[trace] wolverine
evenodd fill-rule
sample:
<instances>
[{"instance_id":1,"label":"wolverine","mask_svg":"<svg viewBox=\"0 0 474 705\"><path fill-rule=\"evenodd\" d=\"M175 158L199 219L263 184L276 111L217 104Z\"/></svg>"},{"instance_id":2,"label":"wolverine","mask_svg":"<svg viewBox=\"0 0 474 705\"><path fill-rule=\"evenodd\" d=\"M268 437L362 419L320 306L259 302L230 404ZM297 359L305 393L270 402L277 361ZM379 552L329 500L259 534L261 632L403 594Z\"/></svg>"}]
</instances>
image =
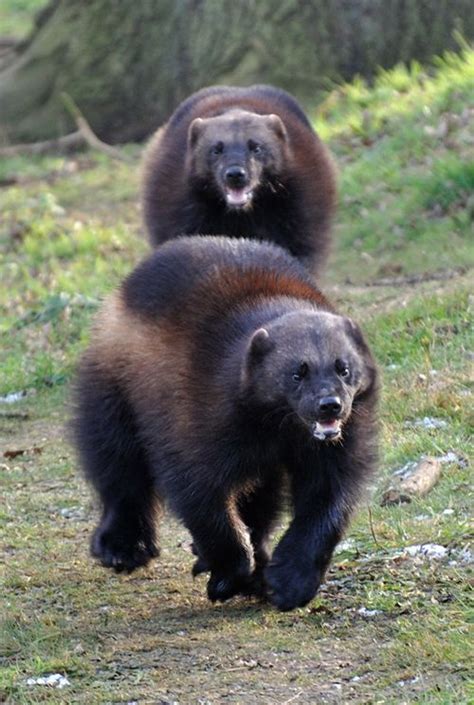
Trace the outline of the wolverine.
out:
<instances>
[{"instance_id":1,"label":"wolverine","mask_svg":"<svg viewBox=\"0 0 474 705\"><path fill-rule=\"evenodd\" d=\"M99 496L103 515L92 539L92 553L106 567L129 572L158 556L157 522L165 505L189 529L197 558L193 573L209 571L207 594L211 601L224 601L237 594L265 596L281 611L307 604L314 596L376 461L376 427L377 373L374 359L356 322L338 313L318 290L306 268L279 246L251 240L209 236L171 239L140 264L103 306L93 330L91 343L81 362L77 382L76 441L83 470ZM271 532L285 505L285 494L289 494L291 517L287 530L271 553Z\"/></svg>"},{"instance_id":2,"label":"wolverine","mask_svg":"<svg viewBox=\"0 0 474 705\"><path fill-rule=\"evenodd\" d=\"M198 91L183 102L151 141L144 158L142 195L145 223L153 246L180 235L208 234L268 240L281 245L302 261L315 274L325 264L330 242L330 226L336 199L335 173L331 157L296 100L284 91L267 85L255 85L247 88L216 86Z\"/></svg>"}]
</instances>

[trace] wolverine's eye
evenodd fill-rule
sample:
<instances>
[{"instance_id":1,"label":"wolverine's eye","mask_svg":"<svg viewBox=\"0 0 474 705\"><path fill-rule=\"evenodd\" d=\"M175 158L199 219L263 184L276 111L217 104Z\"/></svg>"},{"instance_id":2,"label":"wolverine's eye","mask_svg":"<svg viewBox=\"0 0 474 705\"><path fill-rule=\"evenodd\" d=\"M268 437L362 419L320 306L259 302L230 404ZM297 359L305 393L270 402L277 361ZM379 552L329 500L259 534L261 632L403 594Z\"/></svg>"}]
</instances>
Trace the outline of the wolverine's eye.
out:
<instances>
[{"instance_id":1,"label":"wolverine's eye","mask_svg":"<svg viewBox=\"0 0 474 705\"><path fill-rule=\"evenodd\" d=\"M212 147L212 153L215 155L219 155L223 153L224 149L224 143L221 140Z\"/></svg>"},{"instance_id":2,"label":"wolverine's eye","mask_svg":"<svg viewBox=\"0 0 474 705\"><path fill-rule=\"evenodd\" d=\"M248 145L249 151L250 151L254 154L259 154L262 152L262 148L260 144L257 143L252 140L249 140Z\"/></svg>"},{"instance_id":3,"label":"wolverine's eye","mask_svg":"<svg viewBox=\"0 0 474 705\"><path fill-rule=\"evenodd\" d=\"M298 382L302 380L308 373L309 369L307 363L303 362L304 363L301 363L297 371L293 373L292 377L294 381Z\"/></svg>"},{"instance_id":4,"label":"wolverine's eye","mask_svg":"<svg viewBox=\"0 0 474 705\"><path fill-rule=\"evenodd\" d=\"M337 359L335 363L335 368L337 373L343 378L347 378L350 374L350 370L348 365L344 360L338 359Z\"/></svg>"}]
</instances>

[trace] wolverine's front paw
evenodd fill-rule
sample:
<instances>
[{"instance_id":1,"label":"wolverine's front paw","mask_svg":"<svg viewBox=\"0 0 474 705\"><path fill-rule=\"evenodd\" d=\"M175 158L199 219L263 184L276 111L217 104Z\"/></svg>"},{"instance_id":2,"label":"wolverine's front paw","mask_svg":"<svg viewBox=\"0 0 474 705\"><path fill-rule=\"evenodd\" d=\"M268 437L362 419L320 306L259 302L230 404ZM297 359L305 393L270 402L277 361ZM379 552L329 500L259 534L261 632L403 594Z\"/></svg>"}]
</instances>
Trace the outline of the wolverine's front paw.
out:
<instances>
[{"instance_id":1,"label":"wolverine's front paw","mask_svg":"<svg viewBox=\"0 0 474 705\"><path fill-rule=\"evenodd\" d=\"M192 576L195 577L203 573L211 571L210 564L204 559L199 556L194 563L192 569Z\"/></svg>"},{"instance_id":2,"label":"wolverine's front paw","mask_svg":"<svg viewBox=\"0 0 474 705\"><path fill-rule=\"evenodd\" d=\"M252 576L249 571L233 572L224 573L219 571L212 571L207 587L208 598L213 602L219 601L223 602L238 594L251 594Z\"/></svg>"},{"instance_id":3,"label":"wolverine's front paw","mask_svg":"<svg viewBox=\"0 0 474 705\"><path fill-rule=\"evenodd\" d=\"M321 583L322 573L313 566L309 567L296 564L273 562L265 570L265 578L268 598L273 605L282 611L287 611L304 606L314 597Z\"/></svg>"},{"instance_id":4,"label":"wolverine's front paw","mask_svg":"<svg viewBox=\"0 0 474 705\"><path fill-rule=\"evenodd\" d=\"M105 529L98 527L93 536L91 543L91 554L99 560L103 566L112 568L117 572L131 572L137 568L147 565L151 559L159 555L159 549L151 540L147 541L142 539L130 540L126 541L122 535L115 534L109 529Z\"/></svg>"},{"instance_id":5,"label":"wolverine's front paw","mask_svg":"<svg viewBox=\"0 0 474 705\"><path fill-rule=\"evenodd\" d=\"M265 599L267 595L267 590L262 569L256 569L250 578L243 586L240 591L243 596L248 597L255 597L261 600Z\"/></svg>"}]
</instances>

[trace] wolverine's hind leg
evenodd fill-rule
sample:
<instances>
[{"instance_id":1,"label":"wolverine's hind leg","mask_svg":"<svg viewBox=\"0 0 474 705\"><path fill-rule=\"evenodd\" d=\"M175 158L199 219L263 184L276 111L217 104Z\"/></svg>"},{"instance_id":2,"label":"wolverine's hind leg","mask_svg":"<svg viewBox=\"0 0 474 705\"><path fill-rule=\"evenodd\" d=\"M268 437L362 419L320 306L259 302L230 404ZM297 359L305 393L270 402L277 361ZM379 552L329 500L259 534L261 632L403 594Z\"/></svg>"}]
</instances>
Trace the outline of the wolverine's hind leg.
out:
<instances>
[{"instance_id":1,"label":"wolverine's hind leg","mask_svg":"<svg viewBox=\"0 0 474 705\"><path fill-rule=\"evenodd\" d=\"M83 369L78 388L79 412L76 419L75 434L85 474L97 491L102 505L102 518L92 538L91 552L105 567L111 567L117 571L131 571L146 564L159 554L156 533L156 515L159 508L159 499L155 492L145 452L140 443L132 411L119 388L111 382L107 382L89 375Z\"/></svg>"},{"instance_id":2,"label":"wolverine's hind leg","mask_svg":"<svg viewBox=\"0 0 474 705\"><path fill-rule=\"evenodd\" d=\"M249 528L251 541L254 549L255 567L252 579L247 594L261 596L265 595L264 569L270 559L270 541L271 533L277 521L283 502L283 478L278 472L264 480L262 485L257 487L249 494L243 495L239 500L238 505L239 513L245 525Z\"/></svg>"},{"instance_id":3,"label":"wolverine's hind leg","mask_svg":"<svg viewBox=\"0 0 474 705\"><path fill-rule=\"evenodd\" d=\"M275 473L250 492L241 495L237 502L237 510L240 517L249 531L249 535L253 550L255 563L251 577L241 583L240 590L241 594L263 597L266 592L263 573L270 557L269 545L271 532L274 527L283 503L283 480L281 474ZM201 553L198 546L193 542L192 550L197 559L194 564L192 570L193 576L212 571L212 565Z\"/></svg>"}]
</instances>

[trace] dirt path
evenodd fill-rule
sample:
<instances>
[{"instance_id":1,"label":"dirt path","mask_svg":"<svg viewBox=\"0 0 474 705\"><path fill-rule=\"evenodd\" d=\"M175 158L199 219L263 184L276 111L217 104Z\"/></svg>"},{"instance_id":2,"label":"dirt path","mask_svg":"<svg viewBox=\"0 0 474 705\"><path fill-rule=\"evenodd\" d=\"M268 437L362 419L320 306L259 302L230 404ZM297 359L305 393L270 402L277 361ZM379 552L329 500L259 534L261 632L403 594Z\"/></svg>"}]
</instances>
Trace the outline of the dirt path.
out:
<instances>
[{"instance_id":1,"label":"dirt path","mask_svg":"<svg viewBox=\"0 0 474 705\"><path fill-rule=\"evenodd\" d=\"M169 517L163 522L161 557L148 568L130 576L115 576L93 563L88 554L88 542L99 512L79 474L65 429L67 390L60 389L47 396L30 397L15 407L28 418L5 418L12 407L0 409L1 470L5 480L6 542L3 551L8 608L4 657L6 685L0 690L6 702L101 703L284 705L288 703L355 703L448 702L465 703L463 680L466 676L462 606L466 599L466 567L461 563L419 561L396 552L404 545L432 540L458 550L467 535L467 468L453 467L447 480L420 506L382 509L372 502L371 518L363 505L350 530L348 544L339 551L320 595L308 607L283 614L264 604L239 598L215 607L205 599L205 575L193 581L190 574L192 563L187 532ZM410 287L375 288L344 287L343 296L365 321L408 304L422 295L434 296L450 291L453 280L424 282ZM63 673L71 684L63 690L25 685L27 678L49 673ZM413 443L405 430L395 442ZM334 287L332 295L337 299L342 290Z\"/></svg>"}]
</instances>

